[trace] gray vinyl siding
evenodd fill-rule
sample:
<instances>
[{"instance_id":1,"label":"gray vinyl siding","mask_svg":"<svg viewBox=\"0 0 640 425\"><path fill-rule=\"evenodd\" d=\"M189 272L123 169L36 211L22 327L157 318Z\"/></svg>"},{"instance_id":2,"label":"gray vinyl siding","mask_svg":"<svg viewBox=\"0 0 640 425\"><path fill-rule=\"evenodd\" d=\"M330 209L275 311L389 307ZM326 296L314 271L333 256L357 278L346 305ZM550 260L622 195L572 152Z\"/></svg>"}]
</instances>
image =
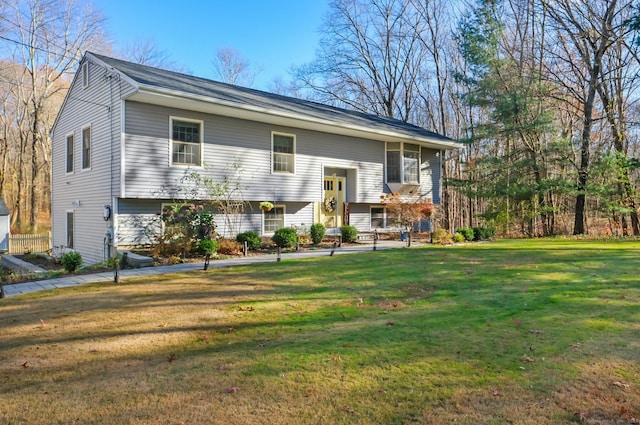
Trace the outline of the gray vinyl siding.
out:
<instances>
[{"instance_id":1,"label":"gray vinyl siding","mask_svg":"<svg viewBox=\"0 0 640 425\"><path fill-rule=\"evenodd\" d=\"M117 227L118 231L117 245L123 247L151 245L157 243L158 237L162 235L162 225L159 213L162 209L163 205L170 204L171 200L164 200L120 199L118 203ZM263 223L263 214L257 203L247 203L244 214L231 217L231 227L223 214L218 213L214 215L217 226L217 231L222 237L233 238L239 233L250 231L255 231L262 235L264 234ZM303 228L308 230L313 222L313 203L287 203L277 205L285 205L285 226Z\"/></svg>"},{"instance_id":2,"label":"gray vinyl siding","mask_svg":"<svg viewBox=\"0 0 640 425\"><path fill-rule=\"evenodd\" d=\"M423 148L421 154L420 192L430 199L431 197L433 204L440 204L441 200L441 152L437 150Z\"/></svg>"},{"instance_id":3,"label":"gray vinyl siding","mask_svg":"<svg viewBox=\"0 0 640 425\"><path fill-rule=\"evenodd\" d=\"M162 235L162 226L161 219L159 214L162 208L162 202L157 200L118 199L117 229L117 237L116 244L119 246L144 246L157 243L158 237Z\"/></svg>"},{"instance_id":4,"label":"gray vinyl siding","mask_svg":"<svg viewBox=\"0 0 640 425\"><path fill-rule=\"evenodd\" d=\"M128 198L163 198L180 197L171 191L187 170L194 170L219 182L235 162L240 164L244 199L257 201L264 200L291 202L316 202L322 199L322 178L325 167L350 169L354 178L347 183L353 189L347 194L349 202L377 202L384 189L384 143L354 138L211 115L127 101L125 123L125 193ZM171 116L204 121L203 167L189 168L169 165L169 120ZM273 131L296 135L295 175L271 173L271 135Z\"/></svg>"},{"instance_id":5,"label":"gray vinyl siding","mask_svg":"<svg viewBox=\"0 0 640 425\"><path fill-rule=\"evenodd\" d=\"M66 247L66 215L68 211L74 211L75 231L74 249L82 254L84 264L104 261L104 237L110 223L103 220L104 205L110 205L114 196L118 195L120 178L120 104L119 95L132 89L123 80L106 78L107 70L89 61L89 87L83 88L81 70L73 81L52 132L52 237L54 247ZM91 126L91 163L89 169L82 169L82 130L87 126ZM71 132L74 136L74 173L66 173L66 138Z\"/></svg>"}]
</instances>

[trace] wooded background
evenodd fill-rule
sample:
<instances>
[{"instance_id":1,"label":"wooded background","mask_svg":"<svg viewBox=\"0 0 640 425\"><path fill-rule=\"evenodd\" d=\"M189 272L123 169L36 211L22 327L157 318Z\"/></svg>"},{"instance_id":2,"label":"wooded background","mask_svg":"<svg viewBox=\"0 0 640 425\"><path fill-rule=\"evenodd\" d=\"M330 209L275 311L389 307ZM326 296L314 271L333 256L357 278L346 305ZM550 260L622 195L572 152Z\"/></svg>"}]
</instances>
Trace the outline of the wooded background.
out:
<instances>
[{"instance_id":1,"label":"wooded background","mask_svg":"<svg viewBox=\"0 0 640 425\"><path fill-rule=\"evenodd\" d=\"M464 1L420 0L332 0L321 30L322 36L314 61L292 70L290 81L273 81L270 91L411 122L465 143L463 149L445 152L443 202L436 214L440 226L452 231L460 227L483 225L495 226L499 234L511 236L539 236L561 234L640 234L638 185L640 169L638 131L640 109L638 103L640 5L632 1L602 0L491 0ZM180 70L165 52L146 41L115 53L109 43L103 16L92 7L91 1L59 0L1 0L0 13L0 192L12 212L13 232L35 232L49 226L50 206L51 128L82 54L89 50L155 66ZM223 48L212 54L212 67L221 81L250 86L259 70L232 48Z\"/></svg>"}]
</instances>

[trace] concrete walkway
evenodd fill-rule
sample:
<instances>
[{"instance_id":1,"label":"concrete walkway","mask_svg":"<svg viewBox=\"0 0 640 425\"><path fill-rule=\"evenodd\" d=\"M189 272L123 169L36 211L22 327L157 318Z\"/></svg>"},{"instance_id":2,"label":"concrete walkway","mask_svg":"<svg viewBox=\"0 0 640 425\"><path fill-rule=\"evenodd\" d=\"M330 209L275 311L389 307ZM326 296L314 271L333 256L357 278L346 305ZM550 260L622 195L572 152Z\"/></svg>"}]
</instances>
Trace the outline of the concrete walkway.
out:
<instances>
[{"instance_id":1,"label":"concrete walkway","mask_svg":"<svg viewBox=\"0 0 640 425\"><path fill-rule=\"evenodd\" d=\"M114 282L114 273L110 271L101 273L66 276L58 278L3 285L5 296L10 296L67 287L96 282ZM198 270L203 270L205 262L195 262L172 265L120 270L120 277L121 282L127 278L157 275ZM262 255L216 260L210 260L209 269L270 262L277 262L277 254ZM281 260L287 260L325 256L331 255L331 248L323 249L286 253L281 254ZM334 255L362 252L373 252L373 243L367 243L340 247L336 248ZM377 244L376 249L380 250L406 247L406 242L381 240ZM425 246L423 243L412 242L411 247Z\"/></svg>"}]
</instances>

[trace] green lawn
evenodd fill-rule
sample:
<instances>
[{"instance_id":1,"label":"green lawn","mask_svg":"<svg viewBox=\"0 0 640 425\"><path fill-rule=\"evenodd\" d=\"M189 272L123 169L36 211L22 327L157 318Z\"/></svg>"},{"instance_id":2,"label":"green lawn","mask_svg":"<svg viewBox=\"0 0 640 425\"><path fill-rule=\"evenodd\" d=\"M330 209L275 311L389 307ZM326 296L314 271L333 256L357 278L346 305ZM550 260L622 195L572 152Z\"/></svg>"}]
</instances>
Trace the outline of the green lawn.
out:
<instances>
[{"instance_id":1,"label":"green lawn","mask_svg":"<svg viewBox=\"0 0 640 425\"><path fill-rule=\"evenodd\" d=\"M410 424L552 424L575 423L629 424L640 419L640 241L583 241L553 239L545 240L508 240L452 247L433 247L391 250L127 280L121 284L97 284L0 300L0 424L83 424Z\"/></svg>"}]
</instances>

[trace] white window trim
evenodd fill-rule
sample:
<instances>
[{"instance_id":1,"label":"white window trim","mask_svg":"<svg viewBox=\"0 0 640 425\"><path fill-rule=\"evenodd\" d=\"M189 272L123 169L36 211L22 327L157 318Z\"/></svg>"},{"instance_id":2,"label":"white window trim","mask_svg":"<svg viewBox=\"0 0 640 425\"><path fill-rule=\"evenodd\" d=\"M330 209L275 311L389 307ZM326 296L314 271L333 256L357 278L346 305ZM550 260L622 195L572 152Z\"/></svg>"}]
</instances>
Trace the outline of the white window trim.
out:
<instances>
[{"instance_id":1,"label":"white window trim","mask_svg":"<svg viewBox=\"0 0 640 425\"><path fill-rule=\"evenodd\" d=\"M75 153L76 147L75 149L76 143L74 131L66 134L64 139L65 143L65 172L68 176L75 173ZM72 170L68 172L68 161L69 157L68 144L68 139L69 137L73 137L73 149L72 156L73 154L72 162L71 167L72 165Z\"/></svg>"},{"instance_id":2,"label":"white window trim","mask_svg":"<svg viewBox=\"0 0 640 425\"><path fill-rule=\"evenodd\" d=\"M385 142L384 171L384 179L385 183L390 184L415 185L421 184L421 168L420 168L422 156L422 151L423 147L417 143L393 142L396 143L400 143L400 149L388 149L389 142ZM404 174L404 164L405 144L410 144L418 146L418 182L406 182ZM388 182L388 157L387 153L390 151L400 152L400 182Z\"/></svg>"},{"instance_id":3,"label":"white window trim","mask_svg":"<svg viewBox=\"0 0 640 425\"><path fill-rule=\"evenodd\" d=\"M88 88L90 83L89 66L89 65L88 61L85 61L82 65L82 78L83 88Z\"/></svg>"},{"instance_id":4,"label":"white window trim","mask_svg":"<svg viewBox=\"0 0 640 425\"><path fill-rule=\"evenodd\" d=\"M297 144L296 135L294 134L275 131L271 131L271 166L270 168L271 174L284 175L288 175L292 176L296 175L296 160ZM290 137L293 139L293 172L274 171L274 137L275 135Z\"/></svg>"},{"instance_id":5,"label":"white window trim","mask_svg":"<svg viewBox=\"0 0 640 425\"><path fill-rule=\"evenodd\" d=\"M276 232L272 231L267 232L266 230L265 221L265 217L266 213L262 210L261 215L262 235L272 235ZM274 204L274 209L278 208L282 208L283 212L283 227L286 227L286 205L282 204Z\"/></svg>"},{"instance_id":6,"label":"white window trim","mask_svg":"<svg viewBox=\"0 0 640 425\"><path fill-rule=\"evenodd\" d=\"M204 158L204 121L199 119L185 118L177 116L169 116L169 135L168 139L169 147L169 152L168 163L170 167L179 167L194 168L199 169L203 168ZM194 123L198 123L200 126L200 138L199 142L200 146L199 152L200 151L199 165L178 163L173 163L173 124L174 120L187 122Z\"/></svg>"},{"instance_id":7,"label":"white window trim","mask_svg":"<svg viewBox=\"0 0 640 425\"><path fill-rule=\"evenodd\" d=\"M80 142L81 142L80 146L81 154L81 171L90 171L92 166L92 155L93 151L94 143L91 123L82 127L81 128L81 138ZM85 156L84 143L84 130L89 129L89 167L84 167L85 160L84 154ZM74 140L74 146L75 144L75 138Z\"/></svg>"}]
</instances>

